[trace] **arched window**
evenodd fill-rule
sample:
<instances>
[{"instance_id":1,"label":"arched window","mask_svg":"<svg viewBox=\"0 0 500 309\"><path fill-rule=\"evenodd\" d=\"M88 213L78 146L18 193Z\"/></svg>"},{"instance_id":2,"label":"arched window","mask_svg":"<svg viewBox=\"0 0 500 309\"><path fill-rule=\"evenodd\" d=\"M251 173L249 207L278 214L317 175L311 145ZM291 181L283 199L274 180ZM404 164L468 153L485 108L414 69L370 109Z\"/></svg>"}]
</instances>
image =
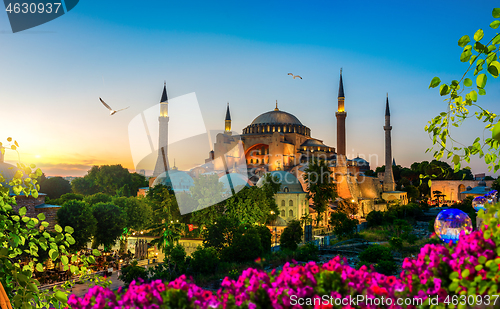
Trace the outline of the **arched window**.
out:
<instances>
[{"instance_id":1,"label":"arched window","mask_svg":"<svg viewBox=\"0 0 500 309\"><path fill-rule=\"evenodd\" d=\"M293 201L291 200L289 200L289 206L293 206Z\"/></svg>"},{"instance_id":2,"label":"arched window","mask_svg":"<svg viewBox=\"0 0 500 309\"><path fill-rule=\"evenodd\" d=\"M253 164L253 159L250 159L250 164Z\"/></svg>"},{"instance_id":3,"label":"arched window","mask_svg":"<svg viewBox=\"0 0 500 309\"><path fill-rule=\"evenodd\" d=\"M259 164L259 159L256 159L256 164Z\"/></svg>"},{"instance_id":4,"label":"arched window","mask_svg":"<svg viewBox=\"0 0 500 309\"><path fill-rule=\"evenodd\" d=\"M285 210L282 210L281 213L281 217L284 218L285 216Z\"/></svg>"},{"instance_id":5,"label":"arched window","mask_svg":"<svg viewBox=\"0 0 500 309\"><path fill-rule=\"evenodd\" d=\"M285 186L283 189L284 192L287 193L289 192L289 188Z\"/></svg>"},{"instance_id":6,"label":"arched window","mask_svg":"<svg viewBox=\"0 0 500 309\"><path fill-rule=\"evenodd\" d=\"M293 217L293 210L289 210L289 217Z\"/></svg>"},{"instance_id":7,"label":"arched window","mask_svg":"<svg viewBox=\"0 0 500 309\"><path fill-rule=\"evenodd\" d=\"M284 208L285 204L285 200L282 200L281 202L281 206L283 206Z\"/></svg>"}]
</instances>

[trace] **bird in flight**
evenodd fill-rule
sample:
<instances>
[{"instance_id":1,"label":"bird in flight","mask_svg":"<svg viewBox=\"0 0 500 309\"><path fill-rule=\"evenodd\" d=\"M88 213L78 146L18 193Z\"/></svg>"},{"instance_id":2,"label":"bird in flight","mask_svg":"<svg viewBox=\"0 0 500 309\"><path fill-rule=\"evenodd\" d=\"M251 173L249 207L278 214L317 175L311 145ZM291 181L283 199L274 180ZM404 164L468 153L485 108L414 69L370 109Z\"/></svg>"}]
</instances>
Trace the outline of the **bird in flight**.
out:
<instances>
[{"instance_id":1,"label":"bird in flight","mask_svg":"<svg viewBox=\"0 0 500 309\"><path fill-rule=\"evenodd\" d=\"M110 110L110 115L113 115L118 112L129 108L129 107L124 108L119 110L114 110L100 98L99 98L101 102L106 108Z\"/></svg>"},{"instance_id":2,"label":"bird in flight","mask_svg":"<svg viewBox=\"0 0 500 309\"><path fill-rule=\"evenodd\" d=\"M288 75L290 75L294 78L292 79L298 78L302 79L302 77L298 75L293 75L293 73L288 73Z\"/></svg>"}]
</instances>

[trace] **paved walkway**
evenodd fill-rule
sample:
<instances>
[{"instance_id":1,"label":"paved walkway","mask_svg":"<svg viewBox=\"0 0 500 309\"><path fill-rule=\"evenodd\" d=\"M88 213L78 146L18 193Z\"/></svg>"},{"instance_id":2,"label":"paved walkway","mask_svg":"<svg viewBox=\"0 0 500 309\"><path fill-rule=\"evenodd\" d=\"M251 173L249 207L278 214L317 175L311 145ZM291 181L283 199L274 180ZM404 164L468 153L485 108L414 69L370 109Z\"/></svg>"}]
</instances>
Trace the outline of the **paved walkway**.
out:
<instances>
[{"instance_id":1,"label":"paved walkway","mask_svg":"<svg viewBox=\"0 0 500 309\"><path fill-rule=\"evenodd\" d=\"M90 287L90 282L87 282L83 284L75 284L72 289L72 293L79 297L82 297L86 294ZM115 290L124 285L124 282L118 279L119 273L120 272L113 272L113 274L109 277L108 278L112 283L109 288L113 290Z\"/></svg>"}]
</instances>

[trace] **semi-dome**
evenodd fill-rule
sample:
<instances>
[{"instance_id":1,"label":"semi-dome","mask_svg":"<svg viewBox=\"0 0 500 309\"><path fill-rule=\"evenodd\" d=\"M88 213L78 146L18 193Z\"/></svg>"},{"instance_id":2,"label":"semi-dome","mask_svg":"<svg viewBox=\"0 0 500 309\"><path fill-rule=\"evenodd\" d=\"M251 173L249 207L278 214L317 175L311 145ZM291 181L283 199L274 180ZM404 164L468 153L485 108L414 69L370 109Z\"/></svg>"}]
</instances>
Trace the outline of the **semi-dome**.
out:
<instances>
[{"instance_id":1,"label":"semi-dome","mask_svg":"<svg viewBox=\"0 0 500 309\"><path fill-rule=\"evenodd\" d=\"M302 186L296 176L288 172L284 171L274 171L264 174L259 180L255 186L262 187L265 182L266 175L270 174L272 178L281 184L280 191L277 193L304 193Z\"/></svg>"},{"instance_id":2,"label":"semi-dome","mask_svg":"<svg viewBox=\"0 0 500 309\"><path fill-rule=\"evenodd\" d=\"M255 118L251 125L260 124L289 124L302 125L302 123L293 115L289 113L282 111L278 110L274 110L274 111L267 112L258 116L259 117Z\"/></svg>"},{"instance_id":3,"label":"semi-dome","mask_svg":"<svg viewBox=\"0 0 500 309\"><path fill-rule=\"evenodd\" d=\"M152 185L153 187L160 184L171 187L175 192L184 191L189 191L190 186L194 186L194 182L192 177L187 173L183 171L180 171L176 169L172 169L167 172L164 172L157 177L154 181Z\"/></svg>"}]
</instances>

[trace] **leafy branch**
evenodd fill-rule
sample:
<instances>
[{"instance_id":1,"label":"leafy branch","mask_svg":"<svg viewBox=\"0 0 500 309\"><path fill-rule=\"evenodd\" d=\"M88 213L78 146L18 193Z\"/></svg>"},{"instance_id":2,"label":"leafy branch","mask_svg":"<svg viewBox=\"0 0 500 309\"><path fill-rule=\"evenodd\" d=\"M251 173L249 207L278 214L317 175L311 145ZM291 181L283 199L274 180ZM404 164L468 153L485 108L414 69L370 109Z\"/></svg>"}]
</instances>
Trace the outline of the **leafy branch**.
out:
<instances>
[{"instance_id":1,"label":"leafy branch","mask_svg":"<svg viewBox=\"0 0 500 309\"><path fill-rule=\"evenodd\" d=\"M425 127L425 131L429 133L434 145L425 152L430 151L437 147L433 155L438 160L445 156L451 158L456 172L460 170L462 161L469 163L471 156L477 155L484 160L490 170L498 171L500 167L499 161L500 157L498 151L500 139L500 124L498 115L484 108L477 104L478 95L486 95L485 87L487 82L487 74L497 78L500 72L500 62L498 62L497 47L500 42L500 34L496 34L485 44L480 42L484 36L483 29L478 29L473 37L474 43L471 43L470 37L465 35L459 39L458 45L463 48L460 58L460 62L469 62L469 66L460 80L452 80L450 84L441 83L440 77L434 77L431 82L429 88L435 88L439 86L439 94L446 97L447 110L434 117ZM485 123L484 132L492 131L492 138L477 137L471 145L467 146L459 142L451 136L451 126L458 127L468 118L474 117ZM494 8L492 14L495 20L489 24L492 29L497 29L500 25L500 8ZM467 77L474 68L473 76L475 76L475 88L471 78ZM473 113L469 110L478 109Z\"/></svg>"}]
</instances>

